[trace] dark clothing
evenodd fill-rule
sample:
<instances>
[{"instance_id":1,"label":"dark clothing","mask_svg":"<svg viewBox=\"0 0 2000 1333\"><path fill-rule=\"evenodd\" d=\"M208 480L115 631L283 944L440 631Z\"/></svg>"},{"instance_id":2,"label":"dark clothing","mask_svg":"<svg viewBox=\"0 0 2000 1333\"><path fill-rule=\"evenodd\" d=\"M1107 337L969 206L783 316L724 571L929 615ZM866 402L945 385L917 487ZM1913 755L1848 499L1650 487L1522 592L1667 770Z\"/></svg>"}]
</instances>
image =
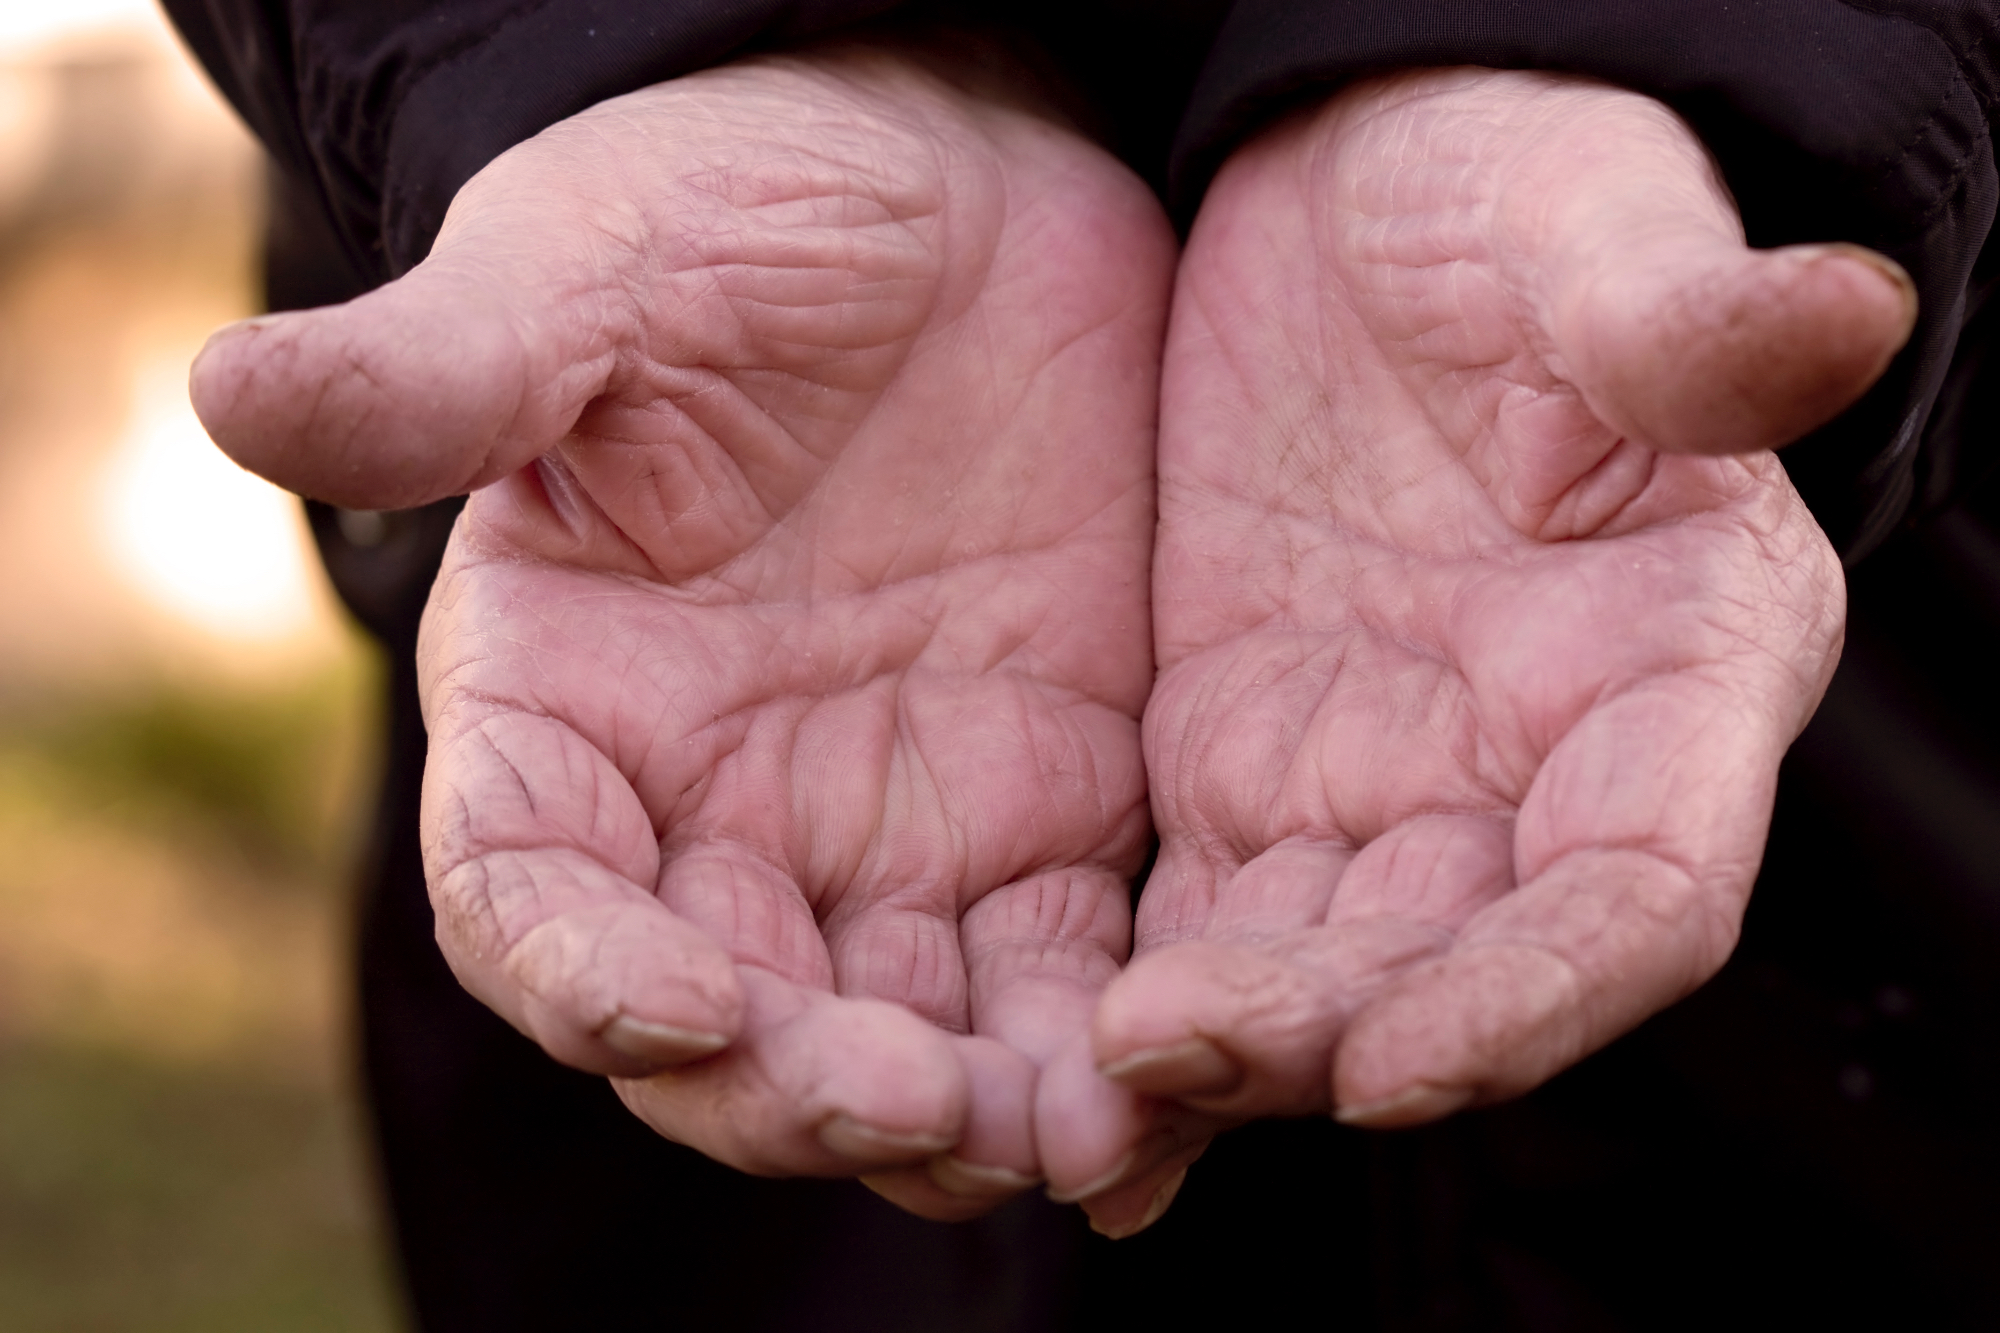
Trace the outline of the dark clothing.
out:
<instances>
[{"instance_id":1,"label":"dark clothing","mask_svg":"<svg viewBox=\"0 0 2000 1333\"><path fill-rule=\"evenodd\" d=\"M1756 244L1843 238L1886 251L1912 272L1923 302L1917 334L1878 387L1841 419L1784 453L1802 492L1853 564L1850 647L1824 707L1786 763L1770 849L1737 955L1709 987L1527 1098L1418 1132L1368 1136L1316 1121L1256 1125L1219 1140L1158 1228L1115 1246L1088 1235L1077 1212L1023 1198L985 1221L947 1228L906 1218L850 1182L752 1181L652 1136L596 1080L558 1067L457 988L434 948L416 845L415 794L424 748L409 664L416 620L451 514L438 507L344 534L337 513L315 506L314 522L337 585L396 662L391 755L360 936L366 1073L404 1270L426 1331L618 1328L923 1330L1326 1326L1386 1330L2000 1327L2000 735L1992 645L2000 640L2000 489L1982 478L2000 453L1993 223L2000 0L1080 0L920 6L935 21L1000 22L1029 35L1095 108L1084 119L1189 217L1212 170L1257 126L1359 74L1402 66L1473 63L1586 72L1663 98L1691 122L1716 154ZM458 186L504 148L599 99L740 54L878 20L892 0L167 0L181 29L278 162L270 258L273 305L322 304L366 289L420 260Z\"/></svg>"},{"instance_id":2,"label":"dark clothing","mask_svg":"<svg viewBox=\"0 0 2000 1333\"><path fill-rule=\"evenodd\" d=\"M1845 239L1888 253L1912 273L1920 294L1920 320L1906 351L1866 399L1832 425L1784 451L1786 467L1836 546L1851 557L1876 546L1905 515L1914 494L1928 510L1950 497L1962 467L1956 435L1922 436L1964 321L1992 283L1995 256L1973 283L2000 198L1989 121L2000 92L2000 5L1990 0L1544 0L1500 4L1443 0L1239 0L1217 39L1182 128L1180 171L1191 194L1242 134L1289 104L1359 72L1451 63L1560 70L1592 75L1651 94L1678 110L1709 145L1739 203L1753 246Z\"/></svg>"},{"instance_id":3,"label":"dark clothing","mask_svg":"<svg viewBox=\"0 0 2000 1333\"><path fill-rule=\"evenodd\" d=\"M1947 504L1978 459L1960 457L1961 428L1923 432L1939 393L1993 397L1971 368L1947 386L1959 333L1992 285L1994 258L1975 275L2000 196L1988 119L2000 94L2000 0L1238 0L1089 0L1057 6L1046 0L961 0L902 7L1029 31L1099 107L1107 138L1151 180L1166 175L1169 128L1186 108L1172 152L1175 200L1185 218L1220 158L1257 124L1358 74L1397 67L1456 64L1553 68L1595 75L1662 98L1688 118L1716 153L1756 245L1843 238L1883 250L1913 273L1921 298L1920 323L1907 351L1862 404L1785 455L1799 487L1842 552L1856 555L1880 543L1916 501L1925 513ZM354 271L379 283L422 259L457 188L504 149L603 98L750 51L834 30L895 7L883 0L168 0L190 43L283 166L328 212Z\"/></svg>"}]
</instances>

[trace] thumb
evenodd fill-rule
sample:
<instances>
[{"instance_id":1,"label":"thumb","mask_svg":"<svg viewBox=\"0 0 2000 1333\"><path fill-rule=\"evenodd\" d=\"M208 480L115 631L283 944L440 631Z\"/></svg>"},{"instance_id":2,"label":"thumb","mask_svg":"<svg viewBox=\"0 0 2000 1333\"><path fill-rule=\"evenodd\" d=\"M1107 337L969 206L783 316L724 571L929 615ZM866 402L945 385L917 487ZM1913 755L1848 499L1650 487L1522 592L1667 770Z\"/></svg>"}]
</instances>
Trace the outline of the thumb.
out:
<instances>
[{"instance_id":1,"label":"thumb","mask_svg":"<svg viewBox=\"0 0 2000 1333\"><path fill-rule=\"evenodd\" d=\"M1672 261L1604 278L1570 313L1556 337L1577 387L1599 419L1628 437L1668 453L1731 454L1785 446L1840 414L1877 380L1912 332L1918 307L1915 288L1905 271L1884 256L1848 244L1680 255Z\"/></svg>"},{"instance_id":2,"label":"thumb","mask_svg":"<svg viewBox=\"0 0 2000 1333\"><path fill-rule=\"evenodd\" d=\"M1537 233L1547 294L1543 315L1558 370L1580 393L1599 420L1633 441L1670 454L1729 454L1781 447L1839 415L1879 378L1914 329L1918 295L1905 270L1883 255L1843 242L1754 251L1745 244L1734 208L1692 133L1662 109L1654 124L1624 140L1615 160L1573 160L1551 192L1563 200L1541 209Z\"/></svg>"},{"instance_id":3,"label":"thumb","mask_svg":"<svg viewBox=\"0 0 2000 1333\"><path fill-rule=\"evenodd\" d=\"M528 463L562 437L608 378L615 356L608 313L591 293L560 294L545 274L502 271L442 252L400 279L344 305L264 316L226 327L212 336L193 364L189 390L195 410L217 444L240 465L298 493L357 509L407 508L482 486Z\"/></svg>"}]
</instances>

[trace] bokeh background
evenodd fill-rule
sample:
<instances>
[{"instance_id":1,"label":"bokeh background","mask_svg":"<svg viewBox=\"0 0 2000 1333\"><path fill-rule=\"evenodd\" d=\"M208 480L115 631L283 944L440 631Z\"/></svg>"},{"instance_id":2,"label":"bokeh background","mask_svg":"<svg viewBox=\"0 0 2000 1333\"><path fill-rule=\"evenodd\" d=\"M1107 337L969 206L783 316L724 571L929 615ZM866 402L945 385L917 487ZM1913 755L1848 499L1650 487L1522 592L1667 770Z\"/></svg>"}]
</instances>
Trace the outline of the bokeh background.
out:
<instances>
[{"instance_id":1,"label":"bokeh background","mask_svg":"<svg viewBox=\"0 0 2000 1333\"><path fill-rule=\"evenodd\" d=\"M261 170L256 146L188 60L147 0L0 0L0 1328L10 1332L388 1330L398 1326L350 1071L346 890L374 759L369 747L379 662L341 616L318 572L295 501L228 464L208 443L186 402L186 367L209 329L254 311Z\"/></svg>"}]
</instances>

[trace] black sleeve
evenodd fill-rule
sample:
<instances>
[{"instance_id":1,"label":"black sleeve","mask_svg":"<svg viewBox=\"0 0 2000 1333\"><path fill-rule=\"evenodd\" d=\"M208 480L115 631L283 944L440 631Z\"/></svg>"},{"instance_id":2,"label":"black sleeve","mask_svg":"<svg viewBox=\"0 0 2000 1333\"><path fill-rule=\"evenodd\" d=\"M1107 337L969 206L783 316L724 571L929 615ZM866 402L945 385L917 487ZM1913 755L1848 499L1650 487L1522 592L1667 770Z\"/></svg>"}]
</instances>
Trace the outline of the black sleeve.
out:
<instances>
[{"instance_id":1,"label":"black sleeve","mask_svg":"<svg viewBox=\"0 0 2000 1333\"><path fill-rule=\"evenodd\" d=\"M1846 239L1888 253L1912 272L1922 307L1912 342L1873 391L1840 419L1784 452L1786 465L1836 544L1852 559L1876 545L1908 515L1942 506L2000 451L2000 394L1983 370L1999 315L1987 299L2000 258L1987 244L2000 191L1990 129L1999 88L2000 0L1238 0L1210 50L1175 147L1174 195L1184 218L1227 153L1259 125L1360 75L1407 67L1463 64L1560 70L1599 77L1663 99L1688 120L1716 154L1755 245Z\"/></svg>"},{"instance_id":2,"label":"black sleeve","mask_svg":"<svg viewBox=\"0 0 2000 1333\"><path fill-rule=\"evenodd\" d=\"M1876 545L1910 509L1940 506L1997 452L2000 395L1982 371L2000 310L1986 301L2000 257L1981 258L1999 194L1990 135L2000 0L1237 0L1216 37L1186 110L1176 151L1176 194L1185 217L1220 160L1261 122L1362 73L1408 66L1469 63L1587 72L1662 98L1688 118L1716 152L1756 244L1846 238L1892 254L1916 277L1923 309L1910 346L1862 404L1784 455L1821 522L1850 556ZM898 0L165 0L188 42L276 158L290 195L317 200L359 276L378 283L422 259L457 188L504 149L603 98L718 62L761 43L791 42L893 9ZM1087 65L1109 104L1141 107L1140 120L1157 119L1178 97L1179 75L1153 85L1127 67L1172 64L1190 41L1207 42L1218 0L1021 2L985 8L1052 31L1092 29L1068 64ZM1161 45L1156 28L1186 34Z\"/></svg>"},{"instance_id":3,"label":"black sleeve","mask_svg":"<svg viewBox=\"0 0 2000 1333\"><path fill-rule=\"evenodd\" d=\"M288 208L317 207L348 250L344 267L377 284L408 269L426 254L450 201L464 182L507 148L598 101L760 49L794 44L897 11L898 23L1020 39L1012 53L1068 89L1079 121L1163 191L1171 137L1203 55L1230 0L248 0L163 0L188 44L275 158Z\"/></svg>"},{"instance_id":4,"label":"black sleeve","mask_svg":"<svg viewBox=\"0 0 2000 1333\"><path fill-rule=\"evenodd\" d=\"M796 40L889 10L895 0L351 0L165 0L166 9L195 53L289 178L317 195L357 268L378 282L406 270L425 256L453 196L466 180L507 148L605 98L716 63L759 42Z\"/></svg>"}]
</instances>

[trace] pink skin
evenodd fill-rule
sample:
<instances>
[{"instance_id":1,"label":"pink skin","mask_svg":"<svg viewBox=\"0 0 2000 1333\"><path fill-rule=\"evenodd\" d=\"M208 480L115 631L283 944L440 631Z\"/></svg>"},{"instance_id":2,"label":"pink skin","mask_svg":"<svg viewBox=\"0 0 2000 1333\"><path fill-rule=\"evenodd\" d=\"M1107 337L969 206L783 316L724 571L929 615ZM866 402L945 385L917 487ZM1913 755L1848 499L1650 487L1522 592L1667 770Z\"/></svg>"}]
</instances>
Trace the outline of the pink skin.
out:
<instances>
[{"instance_id":1,"label":"pink skin","mask_svg":"<svg viewBox=\"0 0 2000 1333\"><path fill-rule=\"evenodd\" d=\"M467 986L565 1061L615 1075L628 1104L664 1133L755 1172L857 1175L927 1216L970 1216L1043 1175L1114 1235L1149 1224L1216 1129L1258 1115L1332 1110L1359 1124L1407 1124L1527 1088L1701 981L1729 950L1761 845L1775 766L1831 672L1843 613L1838 567L1768 451L1837 412L1879 374L1913 318L1906 279L1851 249L1753 255L1692 136L1652 102L1575 80L1461 70L1364 84L1246 147L1216 181L1183 261L1162 389L1160 524L1148 626L1154 403L1172 240L1140 185L1072 134L891 57L849 51L721 69L605 103L509 153L462 191L430 261L348 307L254 321L218 335L195 369L196 406L232 457L292 488L359 507L397 507L476 487L427 619L422 666L433 741L425 831L442 946ZM1164 852L1140 912L1141 959L1113 984L1129 940L1124 887L1147 838L1140 710Z\"/></svg>"},{"instance_id":2,"label":"pink skin","mask_svg":"<svg viewBox=\"0 0 2000 1333\"><path fill-rule=\"evenodd\" d=\"M1161 855L1138 910L1136 960L1107 991L1090 1032L1044 1071L1038 1109L1044 1170L1114 1236L1149 1225L1216 1129L1256 1117L1332 1112L1360 1126L1410 1125L1525 1091L1703 982L1731 952L1766 833L1778 760L1814 709L1839 653L1845 594L1837 561L1770 451L1837 413L1879 375L1911 329L1915 298L1899 269L1850 247L1753 253L1702 149L1684 125L1651 100L1577 79L1457 69L1372 81L1268 132L1233 158L1210 191L1181 264L1164 366L1154 606L1159 675L1143 728Z\"/></svg>"},{"instance_id":3,"label":"pink skin","mask_svg":"<svg viewBox=\"0 0 2000 1333\"><path fill-rule=\"evenodd\" d=\"M464 985L564 1062L614 1076L625 1103L665 1135L758 1174L860 1174L893 1200L932 1217L971 1216L1040 1179L1031 1115L1038 1064L1079 1037L1129 948L1128 888L1150 834L1138 726L1152 680L1148 604L1157 369L1175 248L1159 208L1135 177L1072 133L889 55L831 51L716 70L604 103L506 154L459 194L432 256L406 278L343 308L258 320L217 336L195 370L195 401L216 437L239 461L305 492L378 508L476 487L430 602L419 657L431 746L422 828L440 944Z\"/></svg>"}]
</instances>

